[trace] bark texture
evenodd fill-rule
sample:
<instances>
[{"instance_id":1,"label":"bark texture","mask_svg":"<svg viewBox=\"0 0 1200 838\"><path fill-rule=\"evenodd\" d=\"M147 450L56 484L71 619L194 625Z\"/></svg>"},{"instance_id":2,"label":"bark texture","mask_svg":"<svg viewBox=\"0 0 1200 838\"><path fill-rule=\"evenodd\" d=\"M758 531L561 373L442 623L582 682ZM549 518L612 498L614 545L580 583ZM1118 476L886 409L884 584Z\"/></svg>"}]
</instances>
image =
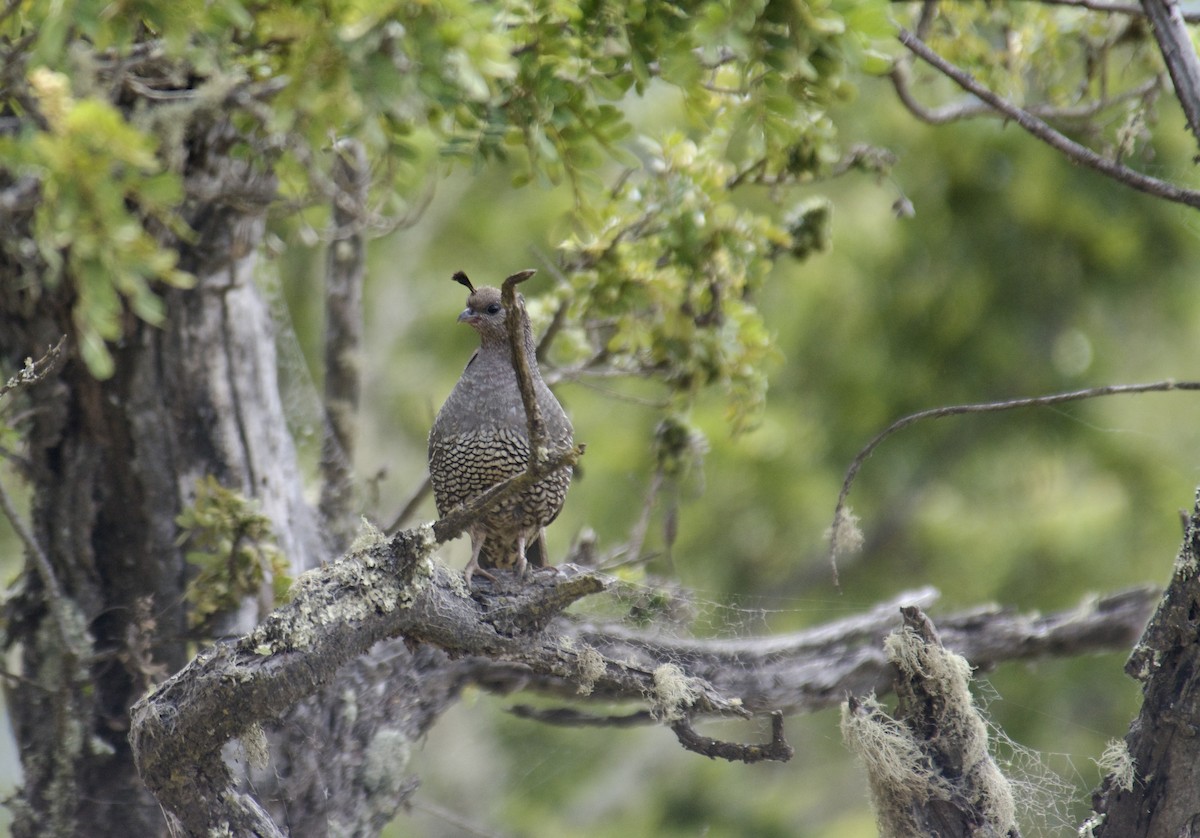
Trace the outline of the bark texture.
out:
<instances>
[{"instance_id":1,"label":"bark texture","mask_svg":"<svg viewBox=\"0 0 1200 838\"><path fill-rule=\"evenodd\" d=\"M1200 729L1200 501L1187 521L1186 532L1168 589L1126 665L1127 673L1143 684L1143 705L1124 740L1134 769L1131 777L1114 770L1093 797L1095 816L1090 824L1094 836L1140 836L1162 838L1200 834L1200 739L1195 732Z\"/></svg>"},{"instance_id":2,"label":"bark texture","mask_svg":"<svg viewBox=\"0 0 1200 838\"><path fill-rule=\"evenodd\" d=\"M30 425L25 475L33 489L31 531L53 575L50 584L67 602L48 604L46 577L31 566L8 608L7 645L20 650L22 681L7 681L8 699L25 775L13 828L15 835L162 834L164 824L159 806L138 779L128 743L129 708L161 671L174 671L186 662L187 625L183 596L188 574L174 517L190 501L197 479L206 476L259 501L293 567L302 571L325 556L316 516L304 501L295 455L279 401L270 315L252 279L264 208L275 192L271 176L226 157L232 128L221 122L191 125L187 181L190 192L207 195L192 202L188 220L197 235L190 241L173 241L184 267L196 276L195 288L165 292L166 328L155 329L129 315L123 339L113 347L117 371L108 381L96 381L73 354L55 377L27 390ZM0 352L10 369L54 341L53 335L72 334L70 282L48 291L37 274L42 267L5 250L0 260ZM228 616L224 629L245 632L268 604L249 597L240 613ZM16 212L3 217L13 242L29 232L30 212ZM237 207L213 192L222 184L237 184ZM57 723L45 724L48 704Z\"/></svg>"}]
</instances>

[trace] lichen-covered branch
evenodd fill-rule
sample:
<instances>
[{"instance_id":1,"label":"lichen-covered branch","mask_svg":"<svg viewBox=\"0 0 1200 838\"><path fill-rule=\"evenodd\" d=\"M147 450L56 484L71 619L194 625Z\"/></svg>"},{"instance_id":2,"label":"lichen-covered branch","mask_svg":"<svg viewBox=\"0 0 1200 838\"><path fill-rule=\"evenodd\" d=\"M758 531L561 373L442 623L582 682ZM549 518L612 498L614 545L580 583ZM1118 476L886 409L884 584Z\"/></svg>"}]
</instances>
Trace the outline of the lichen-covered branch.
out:
<instances>
[{"instance_id":1,"label":"lichen-covered branch","mask_svg":"<svg viewBox=\"0 0 1200 838\"><path fill-rule=\"evenodd\" d=\"M580 626L577 640L612 658L633 661L646 668L672 661L687 661L688 674L704 679L726 695L739 697L747 710L755 714L779 710L789 714L818 710L841 703L846 694L887 693L894 673L881 645L883 638L900 625L899 607L907 604L928 608L937 598L937 592L928 588L899 595L859 615L796 633L770 637L727 639L672 638L619 626ZM1160 594L1149 586L1089 599L1074 608L1046 615L1019 613L993 605L943 617L938 620L944 646L968 659L977 668L988 669L1003 661L1065 656L1129 649L1138 637ZM593 697L608 698L597 688ZM538 684L543 689L554 690L551 684ZM503 679L491 681L498 690Z\"/></svg>"},{"instance_id":2,"label":"lichen-covered branch","mask_svg":"<svg viewBox=\"0 0 1200 838\"><path fill-rule=\"evenodd\" d=\"M1127 762L1132 759L1132 783L1125 772L1112 772L1093 796L1094 814L1087 825L1096 838L1136 835L1185 835L1194 830L1200 803L1200 738L1194 734L1200 727L1200 637L1196 630L1196 616L1200 611L1200 495L1188 521L1185 536L1166 593L1127 662L1126 672L1142 684L1144 702L1125 739Z\"/></svg>"},{"instance_id":3,"label":"lichen-covered branch","mask_svg":"<svg viewBox=\"0 0 1200 838\"><path fill-rule=\"evenodd\" d=\"M232 808L250 824L261 809L234 789L233 777L220 758L221 749L228 741L249 735L261 722L276 719L328 681L337 669L385 638L402 637L409 643L429 643L454 656L477 656L507 661L542 676L591 684L607 693L641 701L650 696L664 719L676 720L690 713L746 715L739 704L700 680L605 657L544 627L572 602L606 587L603 578L569 567L535 574L523 583L480 585L470 597L459 576L430 558L436 542L430 526L359 548L330 566L309 572L296 581L294 599L236 642L207 650L134 707L131 740L142 779L188 835L203 835L229 817Z\"/></svg>"},{"instance_id":4,"label":"lichen-covered branch","mask_svg":"<svg viewBox=\"0 0 1200 838\"><path fill-rule=\"evenodd\" d=\"M895 718L889 717L873 699L849 698L843 714L843 735L866 767L880 832L886 838L920 835L964 837L1017 838L1013 789L989 754L987 726L974 704L969 689L971 667L966 659L944 648L933 625L918 607L902 608L904 626L885 640L888 657L895 669L899 703Z\"/></svg>"}]
</instances>

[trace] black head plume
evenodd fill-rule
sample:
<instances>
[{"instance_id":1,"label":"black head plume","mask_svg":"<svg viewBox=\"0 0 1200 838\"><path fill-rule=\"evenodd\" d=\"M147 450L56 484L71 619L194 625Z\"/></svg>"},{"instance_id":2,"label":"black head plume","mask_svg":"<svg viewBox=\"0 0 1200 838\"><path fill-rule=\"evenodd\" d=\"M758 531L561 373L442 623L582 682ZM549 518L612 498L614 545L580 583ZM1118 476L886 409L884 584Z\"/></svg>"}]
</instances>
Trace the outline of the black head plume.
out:
<instances>
[{"instance_id":1,"label":"black head plume","mask_svg":"<svg viewBox=\"0 0 1200 838\"><path fill-rule=\"evenodd\" d=\"M460 270L453 274L452 279L462 285L468 288L471 293L475 293L475 288L466 274Z\"/></svg>"}]
</instances>

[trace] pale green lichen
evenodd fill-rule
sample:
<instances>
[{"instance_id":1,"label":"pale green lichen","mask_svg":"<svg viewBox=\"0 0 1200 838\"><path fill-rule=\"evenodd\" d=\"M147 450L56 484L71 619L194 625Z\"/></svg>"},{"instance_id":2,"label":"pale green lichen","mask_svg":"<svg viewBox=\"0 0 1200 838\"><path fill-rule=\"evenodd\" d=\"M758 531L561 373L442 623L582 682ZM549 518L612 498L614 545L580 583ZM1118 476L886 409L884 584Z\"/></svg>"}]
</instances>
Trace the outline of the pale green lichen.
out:
<instances>
[{"instance_id":1,"label":"pale green lichen","mask_svg":"<svg viewBox=\"0 0 1200 838\"><path fill-rule=\"evenodd\" d=\"M398 796L406 784L405 771L411 756L411 744L409 738L400 731L392 728L383 728L378 730L368 746L365 754L361 777L364 789L373 794L380 794L392 797Z\"/></svg>"},{"instance_id":2,"label":"pale green lichen","mask_svg":"<svg viewBox=\"0 0 1200 838\"><path fill-rule=\"evenodd\" d=\"M1115 785L1123 791L1132 791L1136 773L1135 762L1124 740L1111 739L1100 757L1095 761L1098 767L1107 775L1111 775Z\"/></svg>"},{"instance_id":3,"label":"pale green lichen","mask_svg":"<svg viewBox=\"0 0 1200 838\"><path fill-rule=\"evenodd\" d=\"M270 654L289 649L310 648L324 627L360 622L377 613L387 613L410 606L434 577L436 560L430 555L435 544L430 525L414 531L418 536L407 544L415 553L408 583L402 587L401 580L394 574L389 554L389 540L375 538L368 524L364 535L356 542L359 546L342 559L302 574L295 582L292 608L275 614L246 639L242 646L259 654Z\"/></svg>"},{"instance_id":4,"label":"pale green lichen","mask_svg":"<svg viewBox=\"0 0 1200 838\"><path fill-rule=\"evenodd\" d=\"M881 836L911 835L916 827L912 812L929 798L943 799L966 794L996 834L1004 834L1016 824L1016 806L1011 786L989 754L987 727L969 692L970 665L964 658L922 638L917 632L907 628L890 635L884 643L890 661L900 669L903 676L926 682L930 692L939 696L943 707L939 714L940 740L956 743L961 750L961 786L951 787L950 781L933 770L923 742L916 738L908 726L888 717L872 699L843 711L842 730L848 745L861 757L867 771Z\"/></svg>"},{"instance_id":5,"label":"pale green lichen","mask_svg":"<svg viewBox=\"0 0 1200 838\"><path fill-rule=\"evenodd\" d=\"M470 592L463 575L452 571L449 575L449 584L452 592L457 596L461 598L469 598Z\"/></svg>"},{"instance_id":6,"label":"pale green lichen","mask_svg":"<svg viewBox=\"0 0 1200 838\"><path fill-rule=\"evenodd\" d=\"M654 713L659 719L669 722L681 720L685 717L685 710L694 704L699 695L694 679L687 676L677 665L668 663L660 666L654 671Z\"/></svg>"},{"instance_id":7,"label":"pale green lichen","mask_svg":"<svg viewBox=\"0 0 1200 838\"><path fill-rule=\"evenodd\" d=\"M385 534L368 519L364 515L360 520L359 529L349 549L350 554L357 554L386 542L387 538Z\"/></svg>"},{"instance_id":8,"label":"pale green lichen","mask_svg":"<svg viewBox=\"0 0 1200 838\"><path fill-rule=\"evenodd\" d=\"M269 762L269 744L263 727L256 723L249 726L239 737L247 762L251 768L260 771L265 770Z\"/></svg>"},{"instance_id":9,"label":"pale green lichen","mask_svg":"<svg viewBox=\"0 0 1200 838\"><path fill-rule=\"evenodd\" d=\"M832 545L834 557L839 558L854 555L860 552L864 543L864 536L859 524L859 517L852 512L848 506L843 506L837 510L834 521L825 531L823 535L826 541Z\"/></svg>"},{"instance_id":10,"label":"pale green lichen","mask_svg":"<svg viewBox=\"0 0 1200 838\"><path fill-rule=\"evenodd\" d=\"M847 746L860 758L866 769L871 788L877 796L885 794L901 799L916 796L926 796L944 800L949 798L951 793L945 782L927 767L927 761L920 745L906 726L886 714L872 695L852 710L848 702L842 706L841 730ZM883 803L876 798L877 812L883 808ZM880 828L881 833L893 831L886 829L881 821Z\"/></svg>"},{"instance_id":11,"label":"pale green lichen","mask_svg":"<svg viewBox=\"0 0 1200 838\"><path fill-rule=\"evenodd\" d=\"M597 650L589 646L585 646L577 652L577 659L579 683L577 689L579 695L590 695L594 688L596 683L606 673L606 660Z\"/></svg>"}]
</instances>

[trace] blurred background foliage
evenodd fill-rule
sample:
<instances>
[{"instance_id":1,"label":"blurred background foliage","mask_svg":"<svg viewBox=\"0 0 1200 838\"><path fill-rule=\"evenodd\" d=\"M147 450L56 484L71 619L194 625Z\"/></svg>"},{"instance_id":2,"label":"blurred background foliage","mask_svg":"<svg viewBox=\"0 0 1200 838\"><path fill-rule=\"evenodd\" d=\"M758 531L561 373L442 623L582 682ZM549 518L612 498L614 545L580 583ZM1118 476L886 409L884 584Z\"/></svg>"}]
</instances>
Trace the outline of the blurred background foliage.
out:
<instances>
[{"instance_id":1,"label":"blurred background foliage","mask_svg":"<svg viewBox=\"0 0 1200 838\"><path fill-rule=\"evenodd\" d=\"M305 199L302 214L272 217L274 260L264 268L263 285L279 297L281 363L290 413L310 466L318 453L323 205L312 158L333 128L365 138L378 168L380 228L403 212L419 220L372 241L367 282L363 439L358 456L366 515L387 524L423 479L426 430L473 348L472 334L453 322L464 301L453 270L491 284L526 266L541 271L526 287L536 327L544 330L562 308L566 324L547 363L588 454L549 544L558 557L588 527L602 553L621 544L640 515L658 463L675 457L650 518L644 564L618 570L631 597L665 577L693 592L679 631L742 636L796 629L851 614L903 589L936 585L942 611L996 601L1025 611L1068 607L1090 593L1167 579L1180 536L1178 509L1191 506L1200 461L1193 395L1145 395L917 425L888 441L867 464L850 499L868 537L861 555L841 561L841 591L833 589L822 540L845 468L859 448L896 417L930 406L1028 396L1104 383L1198 377L1200 305L1194 292L1195 216L1075 168L1015 129L993 121L928 128L900 108L887 81L871 75L890 27L887 2L729 3L355 3L252 9L233 2L179 5L170 21L156 4L127 4L164 31L169 46L226 86L285 73L297 80L247 132L303 138L274 149L285 196ZM875 835L863 780L841 744L835 710L787 721L797 756L790 765L726 765L684 753L665 730L555 730L505 713L512 701L472 692L434 729L415 763L422 780L412 815L390 827L390 835ZM1119 654L1000 667L980 690L996 723L1062 775L1061 788L1026 766L1024 776L1052 795L1042 834L1059 834L1081 818L1106 739L1123 735L1138 698ZM939 35L954 57L1014 96L1033 89L1053 99L1080 82L1078 47L1042 52L1041 76L987 59L1000 32L1026 60L1039 35L1109 37L1058 13L993 4L973 22L958 8ZM1131 113L1102 127L1132 143L1141 163L1162 177L1192 181L1190 139L1169 105L1155 122ZM863 164L829 178L855 142L891 151L895 165ZM79 16L98 48L128 35L114 29L124 16ZM720 724L712 735L759 739L755 725ZM40 39L39 59L55 69L58 29ZM19 556L14 538L0 522L2 555ZM913 205L911 218L892 211L899 195Z\"/></svg>"}]
</instances>

